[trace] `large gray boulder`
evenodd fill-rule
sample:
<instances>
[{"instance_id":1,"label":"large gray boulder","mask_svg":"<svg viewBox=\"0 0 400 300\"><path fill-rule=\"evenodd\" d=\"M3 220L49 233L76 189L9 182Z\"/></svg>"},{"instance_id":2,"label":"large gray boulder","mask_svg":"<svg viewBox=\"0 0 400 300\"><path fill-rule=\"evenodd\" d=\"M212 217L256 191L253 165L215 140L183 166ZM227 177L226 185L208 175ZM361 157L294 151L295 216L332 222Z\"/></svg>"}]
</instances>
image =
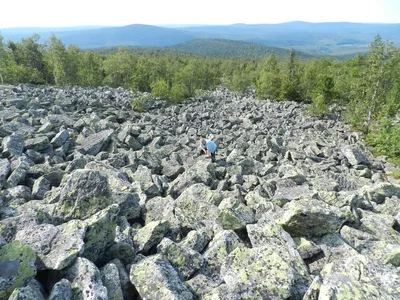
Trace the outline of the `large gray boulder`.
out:
<instances>
[{"instance_id":1,"label":"large gray boulder","mask_svg":"<svg viewBox=\"0 0 400 300\"><path fill-rule=\"evenodd\" d=\"M23 138L17 135L14 134L4 138L2 142L3 151L2 153L3 157L11 157L23 155L22 154L25 146Z\"/></svg>"},{"instance_id":2,"label":"large gray boulder","mask_svg":"<svg viewBox=\"0 0 400 300\"><path fill-rule=\"evenodd\" d=\"M354 217L351 212L349 207L345 207L341 209L326 204L322 201L310 198L302 199L287 203L284 207L284 211L277 221L283 228L291 234L297 236L304 236L311 235L320 236L329 233L338 232L344 223L354 220Z\"/></svg>"},{"instance_id":3,"label":"large gray boulder","mask_svg":"<svg viewBox=\"0 0 400 300\"><path fill-rule=\"evenodd\" d=\"M96 133L92 134L85 138L78 141L77 140L77 144L80 146L80 150L83 154L92 155L96 155L105 148L110 140L113 133L113 130L109 129L111 130L106 130Z\"/></svg>"},{"instance_id":4,"label":"large gray boulder","mask_svg":"<svg viewBox=\"0 0 400 300\"><path fill-rule=\"evenodd\" d=\"M84 170L77 170L69 175L66 179L64 184L60 192L57 214L65 220L75 218L84 219L109 206L113 202L109 188L106 174L98 171L87 170L83 169Z\"/></svg>"},{"instance_id":5,"label":"large gray boulder","mask_svg":"<svg viewBox=\"0 0 400 300\"><path fill-rule=\"evenodd\" d=\"M186 280L190 278L192 274L200 269L204 262L204 260L201 254L191 249L180 244L174 242L165 237L157 247L158 252L164 255L168 260L174 268L180 274L182 279Z\"/></svg>"},{"instance_id":6,"label":"large gray boulder","mask_svg":"<svg viewBox=\"0 0 400 300\"><path fill-rule=\"evenodd\" d=\"M162 258L160 254L148 257L142 260L138 263L132 265L130 272L130 277L131 281L135 286L138 291L141 298L144 299L167 299L186 300L193 299L193 295L186 286L170 263Z\"/></svg>"},{"instance_id":7,"label":"large gray boulder","mask_svg":"<svg viewBox=\"0 0 400 300\"><path fill-rule=\"evenodd\" d=\"M42 224L29 228L18 231L15 239L30 245L37 253L38 259L36 264L39 271L42 270L61 270L71 265L77 257L83 253L84 249L84 240L86 228L86 225L80 221L76 220L72 220L67 223L57 226L49 224Z\"/></svg>"},{"instance_id":8,"label":"large gray boulder","mask_svg":"<svg viewBox=\"0 0 400 300\"><path fill-rule=\"evenodd\" d=\"M107 289L103 284L101 278L101 274L99 270L93 263L88 260L84 258L78 257L75 261L73 265L68 268L63 270L62 273L64 277L71 282L72 292L72 299L91 299L108 300Z\"/></svg>"},{"instance_id":9,"label":"large gray boulder","mask_svg":"<svg viewBox=\"0 0 400 300\"><path fill-rule=\"evenodd\" d=\"M16 288L24 287L30 279L34 278L37 270L35 265L36 257L36 252L29 246L19 241L15 241L0 248L0 299L8 299L8 298Z\"/></svg>"}]
</instances>

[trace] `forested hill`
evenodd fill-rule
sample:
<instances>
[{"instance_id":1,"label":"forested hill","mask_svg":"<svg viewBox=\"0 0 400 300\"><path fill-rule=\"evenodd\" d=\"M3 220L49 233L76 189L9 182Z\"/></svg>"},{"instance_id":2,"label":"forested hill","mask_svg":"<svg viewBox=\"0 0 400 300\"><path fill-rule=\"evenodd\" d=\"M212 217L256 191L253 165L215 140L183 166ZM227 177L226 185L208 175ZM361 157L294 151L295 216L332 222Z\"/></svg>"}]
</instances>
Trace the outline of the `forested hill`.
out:
<instances>
[{"instance_id":1,"label":"forested hill","mask_svg":"<svg viewBox=\"0 0 400 300\"><path fill-rule=\"evenodd\" d=\"M202 26L173 28L136 24L119 27L95 28L69 28L56 29L52 28L38 28L0 29L1 34L5 41L11 40L15 42L31 36L38 32L41 37L40 43L46 41L53 33L66 45L75 45L83 49L95 48L126 46L157 47L167 47L180 44L198 39L221 39L241 41L263 45L297 50L317 55L340 55L353 56L357 53L363 53L369 50L368 46L378 33L384 40L388 39L392 41L395 46L400 47L400 24L372 24L333 22L327 23L290 22L278 24L240 24L213 26Z\"/></svg>"},{"instance_id":2,"label":"forested hill","mask_svg":"<svg viewBox=\"0 0 400 300\"><path fill-rule=\"evenodd\" d=\"M290 50L285 49L240 41L220 39L198 39L167 47L170 49L187 52L199 55L208 56L231 58L254 59L261 59L273 54L280 60L287 58L290 54ZM297 55L300 60L309 60L316 57L299 51Z\"/></svg>"}]
</instances>

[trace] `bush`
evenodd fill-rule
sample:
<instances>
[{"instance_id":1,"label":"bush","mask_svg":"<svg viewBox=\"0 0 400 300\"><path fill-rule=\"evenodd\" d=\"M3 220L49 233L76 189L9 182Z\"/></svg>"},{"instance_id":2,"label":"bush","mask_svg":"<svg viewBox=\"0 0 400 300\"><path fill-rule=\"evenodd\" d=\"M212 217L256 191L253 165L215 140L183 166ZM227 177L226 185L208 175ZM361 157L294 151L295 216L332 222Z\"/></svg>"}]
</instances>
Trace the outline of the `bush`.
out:
<instances>
[{"instance_id":1,"label":"bush","mask_svg":"<svg viewBox=\"0 0 400 300\"><path fill-rule=\"evenodd\" d=\"M375 129L368 134L366 139L367 145L372 147L375 154L378 155L385 155L395 160L400 160L400 124L394 124L388 119L384 117L379 124L378 128Z\"/></svg>"},{"instance_id":2,"label":"bush","mask_svg":"<svg viewBox=\"0 0 400 300\"><path fill-rule=\"evenodd\" d=\"M312 98L312 103L309 107L309 111L311 115L316 116L325 116L328 112L328 106L326 102L326 100L324 96L320 94L319 94Z\"/></svg>"},{"instance_id":3,"label":"bush","mask_svg":"<svg viewBox=\"0 0 400 300\"><path fill-rule=\"evenodd\" d=\"M155 82L152 83L150 87L151 87L151 93L154 97L158 97L168 99L170 95L170 91L169 86L167 81L163 79L160 79Z\"/></svg>"},{"instance_id":4,"label":"bush","mask_svg":"<svg viewBox=\"0 0 400 300\"><path fill-rule=\"evenodd\" d=\"M146 106L147 102L151 100L152 98L150 94L144 94L140 96L139 96L132 101L131 102L130 104L132 109L138 111L138 112L142 112L145 111Z\"/></svg>"}]
</instances>

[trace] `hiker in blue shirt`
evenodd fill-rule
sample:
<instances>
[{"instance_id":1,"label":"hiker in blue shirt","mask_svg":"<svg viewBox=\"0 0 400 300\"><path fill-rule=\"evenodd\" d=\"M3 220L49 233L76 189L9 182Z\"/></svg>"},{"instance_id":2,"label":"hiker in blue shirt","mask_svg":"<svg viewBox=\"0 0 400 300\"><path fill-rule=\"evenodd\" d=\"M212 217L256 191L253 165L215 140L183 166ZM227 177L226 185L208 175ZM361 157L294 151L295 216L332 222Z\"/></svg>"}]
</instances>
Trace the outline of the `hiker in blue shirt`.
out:
<instances>
[{"instance_id":1,"label":"hiker in blue shirt","mask_svg":"<svg viewBox=\"0 0 400 300\"><path fill-rule=\"evenodd\" d=\"M202 139L201 142L201 149L203 153L204 153L206 157L211 157L214 162L215 159L215 153L217 149L217 146L215 142L209 139Z\"/></svg>"}]
</instances>

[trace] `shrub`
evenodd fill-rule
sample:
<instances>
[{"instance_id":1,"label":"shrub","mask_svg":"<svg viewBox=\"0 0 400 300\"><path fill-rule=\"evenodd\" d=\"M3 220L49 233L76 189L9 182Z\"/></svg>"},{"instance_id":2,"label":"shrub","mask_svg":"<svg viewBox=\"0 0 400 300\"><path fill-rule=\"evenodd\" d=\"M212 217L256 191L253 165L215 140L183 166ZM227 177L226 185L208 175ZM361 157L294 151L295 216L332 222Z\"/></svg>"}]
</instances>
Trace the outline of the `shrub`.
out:
<instances>
[{"instance_id":1,"label":"shrub","mask_svg":"<svg viewBox=\"0 0 400 300\"><path fill-rule=\"evenodd\" d=\"M388 119L384 117L379 124L378 128L375 129L368 134L366 139L367 145L373 147L374 153L377 155L385 155L395 160L400 160L400 124L394 124Z\"/></svg>"}]
</instances>

